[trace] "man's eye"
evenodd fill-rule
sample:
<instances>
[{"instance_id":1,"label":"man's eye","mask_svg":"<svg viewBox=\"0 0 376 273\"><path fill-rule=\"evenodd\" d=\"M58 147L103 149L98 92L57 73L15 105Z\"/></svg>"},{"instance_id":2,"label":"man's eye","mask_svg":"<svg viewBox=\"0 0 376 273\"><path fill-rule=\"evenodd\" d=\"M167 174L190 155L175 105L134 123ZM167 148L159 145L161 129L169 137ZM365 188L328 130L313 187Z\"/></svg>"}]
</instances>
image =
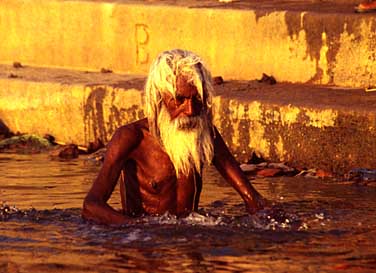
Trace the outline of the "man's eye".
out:
<instances>
[{"instance_id":1,"label":"man's eye","mask_svg":"<svg viewBox=\"0 0 376 273\"><path fill-rule=\"evenodd\" d=\"M195 101L198 102L202 103L202 100L200 96L198 95L197 94L194 98Z\"/></svg>"},{"instance_id":2,"label":"man's eye","mask_svg":"<svg viewBox=\"0 0 376 273\"><path fill-rule=\"evenodd\" d=\"M182 104L184 102L185 98L184 96L178 96L180 95L176 96L176 100L175 98L177 104Z\"/></svg>"}]
</instances>

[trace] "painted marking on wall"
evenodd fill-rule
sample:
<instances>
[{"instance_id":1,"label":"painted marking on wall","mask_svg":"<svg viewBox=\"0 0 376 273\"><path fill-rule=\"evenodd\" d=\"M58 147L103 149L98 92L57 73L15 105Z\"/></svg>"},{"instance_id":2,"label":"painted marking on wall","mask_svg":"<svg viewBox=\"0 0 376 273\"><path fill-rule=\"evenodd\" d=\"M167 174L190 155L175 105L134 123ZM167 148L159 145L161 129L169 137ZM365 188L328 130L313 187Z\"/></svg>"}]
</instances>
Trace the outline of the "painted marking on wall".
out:
<instances>
[{"instance_id":1,"label":"painted marking on wall","mask_svg":"<svg viewBox=\"0 0 376 273\"><path fill-rule=\"evenodd\" d=\"M149 60L149 53L147 49L147 46L150 40L149 27L145 24L136 24L135 27L135 31L136 51L136 63L137 65L141 65L148 64Z\"/></svg>"}]
</instances>

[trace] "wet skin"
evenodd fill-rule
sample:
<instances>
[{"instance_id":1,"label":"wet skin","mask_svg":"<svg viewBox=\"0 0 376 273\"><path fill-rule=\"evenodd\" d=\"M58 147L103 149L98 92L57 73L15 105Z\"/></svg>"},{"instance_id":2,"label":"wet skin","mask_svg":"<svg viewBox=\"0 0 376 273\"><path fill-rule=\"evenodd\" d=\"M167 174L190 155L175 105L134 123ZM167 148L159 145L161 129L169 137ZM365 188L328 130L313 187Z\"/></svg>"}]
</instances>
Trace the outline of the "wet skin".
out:
<instances>
[{"instance_id":1,"label":"wet skin","mask_svg":"<svg viewBox=\"0 0 376 273\"><path fill-rule=\"evenodd\" d=\"M172 163L156 138L149 132L147 118L131 124L118 128L109 143L103 165L84 201L82 213L83 217L96 223L120 225L132 221L132 217L143 214L158 215L168 212L179 216L183 216L198 209L199 199L202 186L201 176L196 172L192 172L187 175L180 175L176 177L175 170ZM231 184L244 200L247 209L251 214L265 206L265 201L261 196L252 186L241 170L238 164L228 149L217 129L215 128L213 164L224 178ZM184 78L177 78L177 94L175 99L171 94L166 93L161 97L172 119L180 117L193 117L199 115L203 108L204 103L200 97L196 88ZM123 209L122 213L117 211L107 204L120 175L120 185Z\"/></svg>"}]
</instances>

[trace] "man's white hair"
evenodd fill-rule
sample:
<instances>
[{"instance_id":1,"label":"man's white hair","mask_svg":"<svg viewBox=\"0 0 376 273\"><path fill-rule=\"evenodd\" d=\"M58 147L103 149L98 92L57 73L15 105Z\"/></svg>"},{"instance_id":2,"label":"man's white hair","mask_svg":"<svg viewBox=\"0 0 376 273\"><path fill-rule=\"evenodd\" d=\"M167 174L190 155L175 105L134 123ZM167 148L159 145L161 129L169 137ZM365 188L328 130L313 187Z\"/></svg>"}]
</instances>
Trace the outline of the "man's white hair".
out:
<instances>
[{"instance_id":1,"label":"man's white hair","mask_svg":"<svg viewBox=\"0 0 376 273\"><path fill-rule=\"evenodd\" d=\"M162 93L168 92L176 99L176 84L178 76L183 76L196 87L201 98L205 104L204 109L210 123L212 122L212 98L213 90L212 81L210 73L205 67L200 57L190 51L177 49L162 52L152 64L149 72L145 88L145 112L149 122L149 129L152 134L158 138L160 135L157 122L161 108L162 100Z\"/></svg>"},{"instance_id":2,"label":"man's white hair","mask_svg":"<svg viewBox=\"0 0 376 273\"><path fill-rule=\"evenodd\" d=\"M160 141L171 160L175 168L177 175L182 174L187 175L193 168L201 173L201 166L203 162L211 163L213 155L213 134L214 132L212 122L212 81L210 73L204 66L200 58L192 52L178 49L162 52L156 59L151 66L145 89L145 111L148 119L150 132ZM204 104L199 116L193 117L178 117L172 120L162 100L162 94L168 92L176 99L176 83L178 77L184 77L187 81L195 86Z\"/></svg>"}]
</instances>

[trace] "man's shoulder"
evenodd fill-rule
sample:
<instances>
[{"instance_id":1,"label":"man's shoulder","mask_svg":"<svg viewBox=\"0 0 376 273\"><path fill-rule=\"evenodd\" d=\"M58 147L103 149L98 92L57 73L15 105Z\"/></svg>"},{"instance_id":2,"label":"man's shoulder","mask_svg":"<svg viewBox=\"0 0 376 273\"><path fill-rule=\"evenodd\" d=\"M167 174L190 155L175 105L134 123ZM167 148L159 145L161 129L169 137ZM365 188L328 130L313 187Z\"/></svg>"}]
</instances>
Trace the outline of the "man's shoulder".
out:
<instances>
[{"instance_id":1,"label":"man's shoulder","mask_svg":"<svg viewBox=\"0 0 376 273\"><path fill-rule=\"evenodd\" d=\"M144 132L148 131L148 122L146 118L139 120L120 127L115 131L114 136L113 138L117 141L126 141L128 142L132 140L138 142L143 138L144 134Z\"/></svg>"},{"instance_id":2,"label":"man's shoulder","mask_svg":"<svg viewBox=\"0 0 376 273\"><path fill-rule=\"evenodd\" d=\"M120 129L117 130L124 130L139 131L143 131L141 130L148 131L149 129L148 122L147 118L144 118L131 123L125 125L118 128Z\"/></svg>"}]
</instances>

